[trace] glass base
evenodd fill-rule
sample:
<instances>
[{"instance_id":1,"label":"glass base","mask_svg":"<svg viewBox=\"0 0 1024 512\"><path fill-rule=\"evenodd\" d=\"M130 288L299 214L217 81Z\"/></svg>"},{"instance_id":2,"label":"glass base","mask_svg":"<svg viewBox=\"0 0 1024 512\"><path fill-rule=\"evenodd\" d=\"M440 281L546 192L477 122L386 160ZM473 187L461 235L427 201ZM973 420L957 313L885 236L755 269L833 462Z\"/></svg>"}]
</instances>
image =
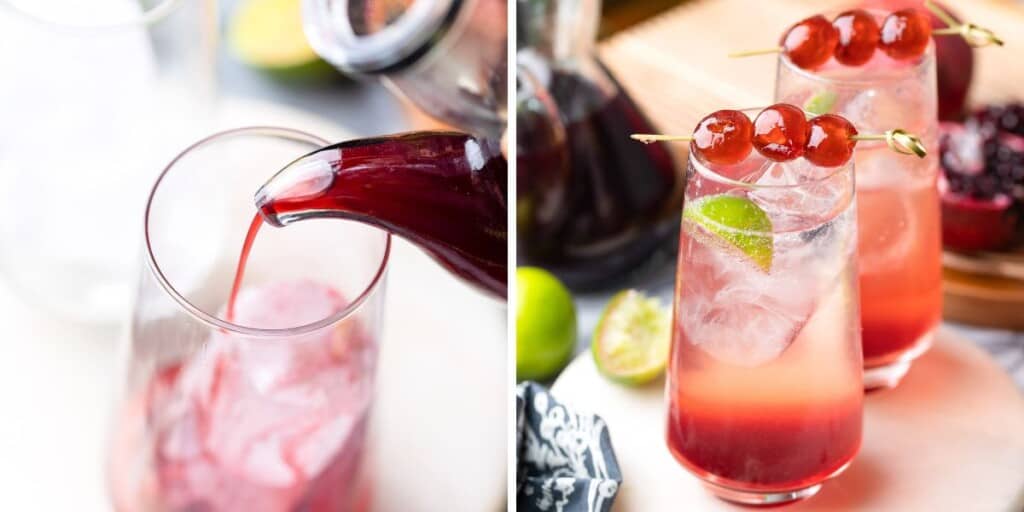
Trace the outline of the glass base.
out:
<instances>
[{"instance_id":1,"label":"glass base","mask_svg":"<svg viewBox=\"0 0 1024 512\"><path fill-rule=\"evenodd\" d=\"M768 507L785 504L810 498L820 491L824 482L841 474L847 469L852 461L852 458L818 482L804 488L779 491L763 491L743 490L716 483L714 475L707 475L699 478L702 485L717 498L730 502L743 505Z\"/></svg>"},{"instance_id":2,"label":"glass base","mask_svg":"<svg viewBox=\"0 0 1024 512\"><path fill-rule=\"evenodd\" d=\"M868 391L895 388L909 371L912 362L930 348L934 340L934 328L915 341L912 349L901 355L896 360L879 366L865 367L863 377L864 389Z\"/></svg>"},{"instance_id":3,"label":"glass base","mask_svg":"<svg viewBox=\"0 0 1024 512\"><path fill-rule=\"evenodd\" d=\"M802 489L779 492L764 492L740 490L726 487L702 480L702 484L714 495L718 498L730 502L744 505L761 506L774 506L801 500L811 497L820 491L823 483L818 483Z\"/></svg>"}]
</instances>

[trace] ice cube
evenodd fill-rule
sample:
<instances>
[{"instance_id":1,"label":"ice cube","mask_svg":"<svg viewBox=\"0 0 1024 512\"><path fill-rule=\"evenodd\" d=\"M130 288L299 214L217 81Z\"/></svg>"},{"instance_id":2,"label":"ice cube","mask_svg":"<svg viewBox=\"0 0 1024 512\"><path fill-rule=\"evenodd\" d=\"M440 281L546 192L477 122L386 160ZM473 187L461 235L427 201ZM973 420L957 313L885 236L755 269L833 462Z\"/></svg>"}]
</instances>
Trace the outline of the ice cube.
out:
<instances>
[{"instance_id":1,"label":"ice cube","mask_svg":"<svg viewBox=\"0 0 1024 512\"><path fill-rule=\"evenodd\" d=\"M852 173L834 168L824 168L812 165L803 158L788 162L772 162L756 183L759 187L752 190L747 196L765 210L772 222L774 232L787 232L807 229L826 221L848 202L853 192Z\"/></svg>"},{"instance_id":2,"label":"ice cube","mask_svg":"<svg viewBox=\"0 0 1024 512\"><path fill-rule=\"evenodd\" d=\"M285 340L249 339L214 331L208 343L209 349L195 355L161 383L160 400L151 403L151 413L157 417L157 449L162 489L185 509L201 502L213 510L289 510L297 507L313 481L330 468L337 457L358 452L363 435L354 428L365 421L371 394L367 364L372 364L375 345L365 338L364 330L349 318L344 329L326 329ZM295 326L329 316L347 303L332 288L312 282L276 283L244 291L236 306L237 317L252 326ZM338 357L338 346L344 347L346 357ZM368 353L355 358L353 351Z\"/></svg>"},{"instance_id":3,"label":"ice cube","mask_svg":"<svg viewBox=\"0 0 1024 512\"><path fill-rule=\"evenodd\" d=\"M924 88L915 81L899 80L863 90L847 101L841 108L840 114L852 123L860 133L872 133L881 134L892 129L900 128L923 137L924 131L935 121L935 96L929 96Z\"/></svg>"},{"instance_id":4,"label":"ice cube","mask_svg":"<svg viewBox=\"0 0 1024 512\"><path fill-rule=\"evenodd\" d=\"M776 261L770 274L739 260L738 256L719 248L705 246L700 251L689 255L694 264L689 273L691 277L681 280L683 300L680 301L680 322L689 340L711 356L721 361L740 366L755 367L769 362L781 355L797 336L813 310L815 303L815 276L800 265L797 257L783 252L781 260Z\"/></svg>"}]
</instances>

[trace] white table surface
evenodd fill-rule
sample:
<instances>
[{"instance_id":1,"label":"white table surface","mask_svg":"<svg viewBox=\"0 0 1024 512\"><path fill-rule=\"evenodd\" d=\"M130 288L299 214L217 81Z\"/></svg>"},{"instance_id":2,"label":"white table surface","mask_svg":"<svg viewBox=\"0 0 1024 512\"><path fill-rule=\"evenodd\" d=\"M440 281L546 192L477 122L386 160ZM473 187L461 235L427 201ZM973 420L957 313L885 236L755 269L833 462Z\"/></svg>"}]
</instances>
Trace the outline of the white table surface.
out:
<instances>
[{"instance_id":1,"label":"white table surface","mask_svg":"<svg viewBox=\"0 0 1024 512\"><path fill-rule=\"evenodd\" d=\"M378 441L372 451L375 511L483 511L504 509L506 485L507 407L506 304L489 299L450 277L428 257L404 241L397 240L392 253L375 410ZM68 323L21 300L0 279L0 322L6 327L0 339L0 481L5 511L109 511L103 469L108 420L119 377L115 372L119 327L99 328ZM221 127L274 123L340 140L346 135L337 126L289 109L261 103L225 101Z\"/></svg>"},{"instance_id":2,"label":"white table surface","mask_svg":"<svg viewBox=\"0 0 1024 512\"><path fill-rule=\"evenodd\" d=\"M1013 512L1024 510L1024 398L1008 375L984 350L946 330L940 330L936 345L918 360L898 388L866 396L863 447L846 472L826 484L817 496L783 509L789 511L930 511ZM621 387L600 376L589 353L584 353L571 363L551 388L556 399L577 410L595 413L605 418L624 480L613 510L622 512L701 511L749 511L714 498L669 453L664 440L664 379L640 388Z\"/></svg>"}]
</instances>

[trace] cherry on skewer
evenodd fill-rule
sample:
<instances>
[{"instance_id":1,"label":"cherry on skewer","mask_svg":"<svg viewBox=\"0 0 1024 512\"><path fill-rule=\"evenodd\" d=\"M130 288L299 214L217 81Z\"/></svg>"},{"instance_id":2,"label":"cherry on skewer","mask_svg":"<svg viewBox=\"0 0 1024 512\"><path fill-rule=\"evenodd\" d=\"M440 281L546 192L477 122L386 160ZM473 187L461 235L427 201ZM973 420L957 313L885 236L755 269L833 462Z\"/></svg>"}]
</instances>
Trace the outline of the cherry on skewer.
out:
<instances>
[{"instance_id":1,"label":"cherry on skewer","mask_svg":"<svg viewBox=\"0 0 1024 512\"><path fill-rule=\"evenodd\" d=\"M837 31L839 39L834 54L837 61L845 66L859 66L869 61L873 55L880 39L880 29L873 16L868 12L862 9L856 9L840 13L832 23Z\"/></svg>"},{"instance_id":2,"label":"cherry on skewer","mask_svg":"<svg viewBox=\"0 0 1024 512\"><path fill-rule=\"evenodd\" d=\"M694 131L692 141L707 161L717 164L734 164L746 159L753 147L752 141L753 127L751 121L744 113L734 110L719 110L707 116L700 121Z\"/></svg>"},{"instance_id":3,"label":"cherry on skewer","mask_svg":"<svg viewBox=\"0 0 1024 512\"><path fill-rule=\"evenodd\" d=\"M818 15L806 19L798 23L788 30L783 36L780 43L783 50L796 65L802 68L813 68L824 64L832 55L839 40L839 33L824 16Z\"/></svg>"},{"instance_id":4,"label":"cherry on skewer","mask_svg":"<svg viewBox=\"0 0 1024 512\"><path fill-rule=\"evenodd\" d=\"M923 11L913 8L903 9L887 15L880 27L869 12L858 9L841 13L831 24L820 14L801 21L789 28L782 38L779 47L733 53L729 57L742 57L775 53L783 53L800 69L814 69L826 63L833 55L840 64L854 66L862 65L870 59L876 49L880 49L894 60L906 60L918 57L924 53L932 36L959 35L972 47L1005 44L992 31L969 23L961 24L931 1L927 0L925 6L947 24L947 28L932 30L928 16Z\"/></svg>"},{"instance_id":5,"label":"cherry on skewer","mask_svg":"<svg viewBox=\"0 0 1024 512\"><path fill-rule=\"evenodd\" d=\"M779 162L792 160L801 155L813 164L822 167L839 167L851 158L853 150L858 141L884 140L893 151L903 154L912 154L923 158L928 153L919 139L901 129L888 130L883 134L859 134L853 125L841 116L826 114L807 120L804 112L792 105L776 104L762 110L752 124L744 113L738 110L719 110L703 118L690 136L646 134L633 134L630 138L647 143L658 141L687 141L693 143L694 150L701 159L711 164L726 165L740 163L754 148L767 159Z\"/></svg>"},{"instance_id":6,"label":"cherry on skewer","mask_svg":"<svg viewBox=\"0 0 1024 512\"><path fill-rule=\"evenodd\" d=\"M774 161L788 161L803 155L808 141L809 125L806 116L803 111L793 105L781 103L765 108L754 118L753 146L761 154Z\"/></svg>"},{"instance_id":7,"label":"cherry on skewer","mask_svg":"<svg viewBox=\"0 0 1024 512\"><path fill-rule=\"evenodd\" d=\"M877 46L890 57L896 60L906 60L914 58L923 54L929 44L932 33L931 21L927 14L915 8L908 8L891 13L883 21L880 31L880 38Z\"/></svg>"}]
</instances>

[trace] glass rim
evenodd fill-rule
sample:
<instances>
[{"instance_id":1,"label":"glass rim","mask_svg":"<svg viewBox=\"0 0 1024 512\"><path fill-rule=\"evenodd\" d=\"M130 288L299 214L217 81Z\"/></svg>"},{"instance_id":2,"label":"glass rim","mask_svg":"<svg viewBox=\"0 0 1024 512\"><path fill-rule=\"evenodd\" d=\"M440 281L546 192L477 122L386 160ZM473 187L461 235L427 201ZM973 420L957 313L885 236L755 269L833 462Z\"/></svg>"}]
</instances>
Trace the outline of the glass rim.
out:
<instances>
[{"instance_id":1,"label":"glass rim","mask_svg":"<svg viewBox=\"0 0 1024 512\"><path fill-rule=\"evenodd\" d=\"M819 83L842 86L890 83L902 80L920 73L923 69L935 61L935 46L934 41L929 41L925 51L913 64L899 69L907 72L883 77L853 78L845 77L841 78L824 76L813 70L806 70L795 65L788 56L783 53L779 53L778 58L781 65L785 66L789 72L798 75L803 79Z\"/></svg>"},{"instance_id":2,"label":"glass rim","mask_svg":"<svg viewBox=\"0 0 1024 512\"><path fill-rule=\"evenodd\" d=\"M150 215L154 198L164 178L176 165L185 156L200 148L225 139L245 135L258 135L282 138L298 142L307 142L327 146L329 142L321 138L303 131L273 126L248 126L218 132L203 138L187 147L172 159L159 175L150 190L145 207L143 232L149 270L166 293L189 315L207 325L232 333L249 337L270 338L292 337L317 331L342 321L357 312L382 283L388 266L393 237L388 231L382 231L385 237L384 248L380 263L371 280L359 294L340 311L317 321L302 325L284 328L257 328L240 325L223 320L195 305L179 293L164 274L156 260L150 237Z\"/></svg>"},{"instance_id":3,"label":"glass rim","mask_svg":"<svg viewBox=\"0 0 1024 512\"><path fill-rule=\"evenodd\" d=\"M843 165L831 168L831 172L823 175L810 178L798 183L788 184L761 184L748 182L728 177L712 169L697 156L692 140L689 147L689 163L697 172L708 178L721 183L750 190L778 190L797 189L818 184L832 179L844 172L853 172L854 162L853 156ZM782 164L787 162L775 162L763 156L765 161L777 164ZM752 154L757 150L751 150Z\"/></svg>"},{"instance_id":4,"label":"glass rim","mask_svg":"<svg viewBox=\"0 0 1024 512\"><path fill-rule=\"evenodd\" d=\"M0 8L4 8L18 16L35 23L58 29L86 32L122 29L150 25L162 20L182 4L186 0L164 0L134 16L122 20L112 21L103 21L91 23L82 23L68 22L43 16L32 12L22 7L17 3L10 0L0 0Z\"/></svg>"}]
</instances>

